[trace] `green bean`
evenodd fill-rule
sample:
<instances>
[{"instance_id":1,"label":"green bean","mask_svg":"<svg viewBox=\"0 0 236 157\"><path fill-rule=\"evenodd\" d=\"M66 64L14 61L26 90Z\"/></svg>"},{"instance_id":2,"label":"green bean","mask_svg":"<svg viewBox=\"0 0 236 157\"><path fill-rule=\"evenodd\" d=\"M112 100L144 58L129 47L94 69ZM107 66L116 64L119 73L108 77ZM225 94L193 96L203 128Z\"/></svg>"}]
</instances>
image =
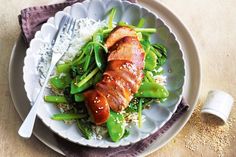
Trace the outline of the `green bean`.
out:
<instances>
[{"instance_id":1,"label":"green bean","mask_svg":"<svg viewBox=\"0 0 236 157\"><path fill-rule=\"evenodd\" d=\"M95 68L93 71L82 80L78 83L76 83L74 84L78 87L80 87L93 77L99 70L98 68Z\"/></svg>"},{"instance_id":2,"label":"green bean","mask_svg":"<svg viewBox=\"0 0 236 157\"><path fill-rule=\"evenodd\" d=\"M126 26L131 28L135 28L135 26L131 25L130 25L127 23L123 21L121 21L117 24L120 26Z\"/></svg>"},{"instance_id":3,"label":"green bean","mask_svg":"<svg viewBox=\"0 0 236 157\"><path fill-rule=\"evenodd\" d=\"M51 103L67 103L67 101L65 97L64 96L60 96L46 95L48 96L44 96L44 101Z\"/></svg>"},{"instance_id":4,"label":"green bean","mask_svg":"<svg viewBox=\"0 0 236 157\"><path fill-rule=\"evenodd\" d=\"M157 65L157 57L155 53L151 51L150 51L146 53L145 62L145 68L146 70L150 70L151 71L155 69Z\"/></svg>"},{"instance_id":5,"label":"green bean","mask_svg":"<svg viewBox=\"0 0 236 157\"><path fill-rule=\"evenodd\" d=\"M162 57L162 54L158 51L160 50L156 49L152 46L151 47L152 52L154 52L156 54L158 58Z\"/></svg>"},{"instance_id":6,"label":"green bean","mask_svg":"<svg viewBox=\"0 0 236 157\"><path fill-rule=\"evenodd\" d=\"M152 45L152 46L157 49L161 51L163 55L164 54L166 58L167 56L167 50L165 46L161 44L157 43L155 44Z\"/></svg>"},{"instance_id":7,"label":"green bean","mask_svg":"<svg viewBox=\"0 0 236 157\"><path fill-rule=\"evenodd\" d=\"M91 79L90 79L85 83L81 86L79 88L76 84L75 86L75 81L72 81L71 85L71 89L70 93L73 94L79 93L82 92L87 89L93 85L94 85L101 80L102 76L102 74L103 73L99 72Z\"/></svg>"},{"instance_id":8,"label":"green bean","mask_svg":"<svg viewBox=\"0 0 236 157\"><path fill-rule=\"evenodd\" d=\"M81 53L78 58L77 58L72 61L72 65L76 65L82 62L85 62L82 60L85 60L84 54L85 56L85 51L81 51Z\"/></svg>"},{"instance_id":9,"label":"green bean","mask_svg":"<svg viewBox=\"0 0 236 157\"><path fill-rule=\"evenodd\" d=\"M142 17L137 25L138 29L139 28L143 27L145 23L145 19L143 18Z\"/></svg>"},{"instance_id":10,"label":"green bean","mask_svg":"<svg viewBox=\"0 0 236 157\"><path fill-rule=\"evenodd\" d=\"M137 32L150 33L154 33L158 31L154 28L135 28L133 29Z\"/></svg>"},{"instance_id":11,"label":"green bean","mask_svg":"<svg viewBox=\"0 0 236 157\"><path fill-rule=\"evenodd\" d=\"M105 55L102 50L99 44L94 44L94 45L95 61L98 68L102 71L105 69L105 63L106 63L105 59ZM103 37L101 33L95 33L93 37L93 42L100 43L104 42L103 41Z\"/></svg>"},{"instance_id":12,"label":"green bean","mask_svg":"<svg viewBox=\"0 0 236 157\"><path fill-rule=\"evenodd\" d=\"M71 84L71 89L70 93L73 94L74 94L82 92L87 89L93 85L93 80L91 79L90 81L89 79L86 83L79 87L76 85L75 81L72 81Z\"/></svg>"},{"instance_id":13,"label":"green bean","mask_svg":"<svg viewBox=\"0 0 236 157\"><path fill-rule=\"evenodd\" d=\"M103 47L103 49L107 54L108 52L107 46L106 48L102 43L96 42L92 41L94 42L90 42L89 45L99 45L102 49Z\"/></svg>"},{"instance_id":14,"label":"green bean","mask_svg":"<svg viewBox=\"0 0 236 157\"><path fill-rule=\"evenodd\" d=\"M87 117L87 114L79 114L65 113L61 113L57 114L54 114L51 118L54 120L74 120L83 118Z\"/></svg>"},{"instance_id":15,"label":"green bean","mask_svg":"<svg viewBox=\"0 0 236 157\"><path fill-rule=\"evenodd\" d=\"M87 70L79 79L79 80L83 80L91 71L92 70L95 68L95 64L92 64Z\"/></svg>"},{"instance_id":16,"label":"green bean","mask_svg":"<svg viewBox=\"0 0 236 157\"><path fill-rule=\"evenodd\" d=\"M93 48L91 48L89 53L86 54L86 59L83 67L83 71L87 71L88 68L91 62L92 55L93 51Z\"/></svg>"},{"instance_id":17,"label":"green bean","mask_svg":"<svg viewBox=\"0 0 236 157\"><path fill-rule=\"evenodd\" d=\"M66 75L64 76L59 77L61 76L55 76L51 78L50 77L49 83L53 88L58 89L60 90L65 88L66 87L70 84L71 80L70 76L68 74L64 74Z\"/></svg>"},{"instance_id":18,"label":"green bean","mask_svg":"<svg viewBox=\"0 0 236 157\"><path fill-rule=\"evenodd\" d=\"M149 83L150 82L155 83L155 81L152 75L153 75L150 71L146 71L148 72L145 72L145 76L147 77Z\"/></svg>"},{"instance_id":19,"label":"green bean","mask_svg":"<svg viewBox=\"0 0 236 157\"><path fill-rule=\"evenodd\" d=\"M69 73L71 67L71 63L67 63L63 64L60 64L56 66L56 69L57 73Z\"/></svg>"},{"instance_id":20,"label":"green bean","mask_svg":"<svg viewBox=\"0 0 236 157\"><path fill-rule=\"evenodd\" d=\"M110 112L110 116L106 123L109 135L112 141L116 142L120 140L124 135L125 131L125 120L122 114L111 111Z\"/></svg>"},{"instance_id":21,"label":"green bean","mask_svg":"<svg viewBox=\"0 0 236 157\"><path fill-rule=\"evenodd\" d=\"M101 32L104 34L107 34L111 32L113 30L111 29L107 28L109 29L105 29Z\"/></svg>"},{"instance_id":22,"label":"green bean","mask_svg":"<svg viewBox=\"0 0 236 157\"><path fill-rule=\"evenodd\" d=\"M135 97L141 97L150 98L154 98L158 99L167 98L169 95L169 93L165 87L156 83L147 82L143 82L140 87L138 91L139 92L135 94Z\"/></svg>"},{"instance_id":23,"label":"green bean","mask_svg":"<svg viewBox=\"0 0 236 157\"><path fill-rule=\"evenodd\" d=\"M149 33L154 33L158 31L154 28L140 28L134 27L134 29L136 32ZM113 30L110 28L106 29L101 32L105 34L108 33L109 33ZM125 26L129 26L127 23Z\"/></svg>"},{"instance_id":24,"label":"green bean","mask_svg":"<svg viewBox=\"0 0 236 157\"><path fill-rule=\"evenodd\" d=\"M85 99L83 94L75 94L74 97L76 102L83 102L84 100Z\"/></svg>"},{"instance_id":25,"label":"green bean","mask_svg":"<svg viewBox=\"0 0 236 157\"><path fill-rule=\"evenodd\" d=\"M109 29L113 28L113 23L116 12L116 9L114 8L113 7L110 11L109 15L108 28L111 28Z\"/></svg>"},{"instance_id":26,"label":"green bean","mask_svg":"<svg viewBox=\"0 0 236 157\"><path fill-rule=\"evenodd\" d=\"M138 127L141 128L142 124L142 101L143 101L141 97L139 101L138 112Z\"/></svg>"},{"instance_id":27,"label":"green bean","mask_svg":"<svg viewBox=\"0 0 236 157\"><path fill-rule=\"evenodd\" d=\"M90 123L83 120L78 120L77 122L77 126L80 130L83 135L86 139L91 139L91 138L93 134L92 128Z\"/></svg>"}]
</instances>

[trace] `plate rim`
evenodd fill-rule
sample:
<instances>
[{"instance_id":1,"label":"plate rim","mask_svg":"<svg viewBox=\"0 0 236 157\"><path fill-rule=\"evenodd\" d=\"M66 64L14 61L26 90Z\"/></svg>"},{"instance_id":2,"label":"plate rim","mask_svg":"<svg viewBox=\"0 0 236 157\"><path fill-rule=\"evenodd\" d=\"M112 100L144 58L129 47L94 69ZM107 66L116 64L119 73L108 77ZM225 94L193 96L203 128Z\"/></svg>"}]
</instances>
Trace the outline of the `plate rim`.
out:
<instances>
[{"instance_id":1,"label":"plate rim","mask_svg":"<svg viewBox=\"0 0 236 157\"><path fill-rule=\"evenodd\" d=\"M197 99L199 96L199 95L201 88L202 75L201 74L201 66L199 56L199 54L193 38L191 34L188 30L186 26L182 23L180 19L175 16L172 11L169 10L166 6L159 2L155 0L149 1L151 3L157 3L154 5L157 5L170 14L170 16L173 16L177 22L183 26L184 32L184 33L192 40L190 41L193 47L194 50L195 48L196 56L197 56L196 61L198 64L198 69L199 75L198 79L199 83L198 89L196 91L196 95L194 99L195 99L192 105L192 109L188 112L187 118L186 115L184 118L184 116L180 119L184 119L182 123L180 128L178 130L174 131L175 133L170 136L167 140L158 146L157 146L153 149L147 152L144 151L142 155L146 155L151 153L162 147L172 139L173 139L185 125L189 119L193 111L197 101ZM13 56L16 46L19 41L19 37L12 50L12 54L10 58L9 67L8 72L9 70L8 79L10 90L11 96L12 96L11 85L11 72L12 60ZM55 149L55 147L48 145L50 148L63 155L63 153L59 150L61 149ZM44 140L36 135L37 138L42 142L47 145L47 143L44 143ZM14 107L15 105L16 111L17 109L16 105L17 106L12 97ZM18 112L19 116L21 114L17 111ZM35 136L35 131L34 134ZM179 119L178 121L180 121Z\"/></svg>"}]
</instances>

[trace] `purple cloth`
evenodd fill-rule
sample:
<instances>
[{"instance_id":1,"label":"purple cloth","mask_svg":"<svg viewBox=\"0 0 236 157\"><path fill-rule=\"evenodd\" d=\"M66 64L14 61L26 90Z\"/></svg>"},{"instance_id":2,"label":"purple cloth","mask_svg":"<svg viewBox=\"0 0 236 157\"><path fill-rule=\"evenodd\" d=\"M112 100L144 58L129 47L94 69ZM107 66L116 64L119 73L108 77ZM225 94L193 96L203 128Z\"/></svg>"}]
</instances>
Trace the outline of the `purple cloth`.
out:
<instances>
[{"instance_id":1,"label":"purple cloth","mask_svg":"<svg viewBox=\"0 0 236 157\"><path fill-rule=\"evenodd\" d=\"M176 111L172 116L170 120L161 128L156 132L148 137L134 144L129 145L127 146L123 146L115 148L95 148L83 146L76 144L70 142L66 140L55 135L57 138L59 148L69 157L105 157L103 156L110 157L134 157L138 155L144 151L149 145L169 129L188 109L189 107L185 100L183 98Z\"/></svg>"},{"instance_id":2,"label":"purple cloth","mask_svg":"<svg viewBox=\"0 0 236 157\"><path fill-rule=\"evenodd\" d=\"M83 146L76 144L70 142L62 138L55 134L56 139L58 143L59 148L67 155L65 156L74 157L101 157L105 156L112 157L131 157L136 156L142 152L154 141L169 129L175 122L177 120L186 112L189 106L186 102L185 102L183 98L181 102L178 106L177 110L172 116L170 120L160 129L156 132L145 139L133 144L116 148L106 148L108 149L100 148L95 148ZM42 24L46 22L49 17L53 16L57 11L62 10L67 6L74 4L74 3L84 1L82 0L68 0L64 3L62 3L44 6L33 7L27 8L22 10L19 16L19 21L22 31L22 33L26 43L29 44L30 40L34 37L35 32L39 30ZM136 2L136 0L128 0L131 2Z\"/></svg>"},{"instance_id":3,"label":"purple cloth","mask_svg":"<svg viewBox=\"0 0 236 157\"><path fill-rule=\"evenodd\" d=\"M22 10L21 9L21 13L18 17L19 23L22 31L23 37L26 43L27 43L28 45L32 38L33 39L36 32L41 29L42 24L46 22L48 18L54 16L56 12L57 12L64 9L64 8L73 4L77 2L81 2L85 0L65 0L67 1L63 3L53 4L51 5L37 6L26 8ZM134 3L137 1L135 0L127 0L133 3Z\"/></svg>"},{"instance_id":4,"label":"purple cloth","mask_svg":"<svg viewBox=\"0 0 236 157\"><path fill-rule=\"evenodd\" d=\"M18 17L19 23L22 31L23 37L26 43L27 43L28 45L32 38L33 39L36 32L41 29L42 24L46 22L50 16L51 17L54 16L56 12L57 12L64 9L67 6L74 4L74 3L84 1L82 0L67 0L66 2L62 3L54 4L50 5L38 6L26 8L22 10L21 9L21 13Z\"/></svg>"}]
</instances>

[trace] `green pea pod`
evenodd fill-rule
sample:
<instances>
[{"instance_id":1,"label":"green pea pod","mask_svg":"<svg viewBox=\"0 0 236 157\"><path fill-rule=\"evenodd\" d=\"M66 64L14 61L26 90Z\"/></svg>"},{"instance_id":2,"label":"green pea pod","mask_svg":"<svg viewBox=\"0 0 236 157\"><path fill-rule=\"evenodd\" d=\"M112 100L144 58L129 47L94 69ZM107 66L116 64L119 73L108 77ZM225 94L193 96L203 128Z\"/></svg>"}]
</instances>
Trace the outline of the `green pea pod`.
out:
<instances>
[{"instance_id":1,"label":"green pea pod","mask_svg":"<svg viewBox=\"0 0 236 157\"><path fill-rule=\"evenodd\" d=\"M95 57L95 61L98 68L103 71L105 68L106 63L105 58L105 54L102 48L99 44L95 44L98 43L102 43L103 41L103 36L102 34L98 32L99 33L95 33L93 37L94 47Z\"/></svg>"},{"instance_id":2,"label":"green pea pod","mask_svg":"<svg viewBox=\"0 0 236 157\"><path fill-rule=\"evenodd\" d=\"M167 50L165 46L161 44L157 43L155 44L152 45L152 46L162 52L162 53L166 58L167 56Z\"/></svg>"},{"instance_id":3,"label":"green pea pod","mask_svg":"<svg viewBox=\"0 0 236 157\"><path fill-rule=\"evenodd\" d=\"M108 27L111 29L113 27L113 23L116 13L116 8L112 8L109 12L109 14Z\"/></svg>"},{"instance_id":4,"label":"green pea pod","mask_svg":"<svg viewBox=\"0 0 236 157\"><path fill-rule=\"evenodd\" d=\"M91 80L93 79L89 80L81 86L77 87L79 86L75 85L75 81L74 79L71 83L71 89L70 93L73 94L79 93L82 92L87 89L93 85L93 80Z\"/></svg>"},{"instance_id":5,"label":"green pea pod","mask_svg":"<svg viewBox=\"0 0 236 157\"><path fill-rule=\"evenodd\" d=\"M91 61L93 57L93 48L92 48L88 51L91 51L87 53L85 59L86 57L85 62L83 67L83 71L86 72L89 66L92 61Z\"/></svg>"},{"instance_id":6,"label":"green pea pod","mask_svg":"<svg viewBox=\"0 0 236 157\"><path fill-rule=\"evenodd\" d=\"M150 71L146 71L148 72L145 72L145 78L146 76L147 80L148 81L144 80L146 82L151 82L155 83L155 81L153 77L153 75Z\"/></svg>"},{"instance_id":7,"label":"green pea pod","mask_svg":"<svg viewBox=\"0 0 236 157\"><path fill-rule=\"evenodd\" d=\"M77 122L77 126L80 130L83 135L86 139L91 139L92 135L93 135L92 128L90 123L83 120L78 120Z\"/></svg>"},{"instance_id":8,"label":"green pea pod","mask_svg":"<svg viewBox=\"0 0 236 157\"><path fill-rule=\"evenodd\" d=\"M145 59L145 68L146 70L150 70L151 71L155 69L157 65L157 58L156 54L152 51L148 51L150 52L147 52Z\"/></svg>"},{"instance_id":9,"label":"green pea pod","mask_svg":"<svg viewBox=\"0 0 236 157\"><path fill-rule=\"evenodd\" d=\"M139 21L139 23L137 25L138 28L142 28L144 26L145 22L145 18L141 18Z\"/></svg>"},{"instance_id":10,"label":"green pea pod","mask_svg":"<svg viewBox=\"0 0 236 157\"><path fill-rule=\"evenodd\" d=\"M60 76L56 76L52 77L49 81L50 84L53 88L61 90L62 89L63 89L69 85L71 81L71 79L69 75L70 74L65 74L65 76L61 76L60 78Z\"/></svg>"},{"instance_id":11,"label":"green pea pod","mask_svg":"<svg viewBox=\"0 0 236 157\"><path fill-rule=\"evenodd\" d=\"M140 87L138 91L139 92L135 94L135 97L139 97L152 98L160 99L167 98L169 95L169 93L165 87L156 83L150 82L143 82Z\"/></svg>"},{"instance_id":12,"label":"green pea pod","mask_svg":"<svg viewBox=\"0 0 236 157\"><path fill-rule=\"evenodd\" d=\"M72 63L66 63L64 64L60 64L56 66L56 69L57 73L69 73L70 72L71 64Z\"/></svg>"},{"instance_id":13,"label":"green pea pod","mask_svg":"<svg viewBox=\"0 0 236 157\"><path fill-rule=\"evenodd\" d=\"M85 99L83 94L75 94L74 97L76 102L83 102L84 100Z\"/></svg>"},{"instance_id":14,"label":"green pea pod","mask_svg":"<svg viewBox=\"0 0 236 157\"><path fill-rule=\"evenodd\" d=\"M79 119L87 117L87 114L79 114L65 113L61 113L57 114L54 114L51 118L54 120L72 120Z\"/></svg>"},{"instance_id":15,"label":"green pea pod","mask_svg":"<svg viewBox=\"0 0 236 157\"><path fill-rule=\"evenodd\" d=\"M47 102L52 103L67 103L67 101L65 97L63 96L59 96L47 95L49 96L44 96L44 100Z\"/></svg>"},{"instance_id":16,"label":"green pea pod","mask_svg":"<svg viewBox=\"0 0 236 157\"><path fill-rule=\"evenodd\" d=\"M102 76L102 73L101 72L97 72L95 76L92 77L94 78L90 78L84 83L80 86L78 86L75 84L75 80L74 79L71 83L71 89L70 93L73 94L80 93L84 91L93 85L94 85L101 80Z\"/></svg>"},{"instance_id":17,"label":"green pea pod","mask_svg":"<svg viewBox=\"0 0 236 157\"><path fill-rule=\"evenodd\" d=\"M125 131L125 120L122 114L117 113L112 111L110 111L110 116L106 123L108 130L109 135L112 141L116 142L120 140L124 135Z\"/></svg>"}]
</instances>

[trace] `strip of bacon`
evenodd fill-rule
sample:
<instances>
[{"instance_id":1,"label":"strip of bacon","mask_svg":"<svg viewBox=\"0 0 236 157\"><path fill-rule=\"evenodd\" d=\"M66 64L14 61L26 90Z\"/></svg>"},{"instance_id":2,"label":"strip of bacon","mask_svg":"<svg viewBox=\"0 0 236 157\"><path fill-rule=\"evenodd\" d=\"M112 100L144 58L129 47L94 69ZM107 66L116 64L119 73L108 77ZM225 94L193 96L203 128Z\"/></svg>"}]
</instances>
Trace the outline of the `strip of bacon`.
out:
<instances>
[{"instance_id":1,"label":"strip of bacon","mask_svg":"<svg viewBox=\"0 0 236 157\"><path fill-rule=\"evenodd\" d=\"M106 70L101 81L97 83L95 89L88 91L84 93L85 97L85 102L89 112L95 124L99 125L105 123L109 116L110 107L114 112L119 112L123 110L128 107L129 103L133 97L133 96L138 90L141 84L143 77L143 73L145 53L137 37L136 32L131 28L127 27L123 27L117 26L111 33L108 37L105 44L109 50L108 63Z\"/></svg>"}]
</instances>

